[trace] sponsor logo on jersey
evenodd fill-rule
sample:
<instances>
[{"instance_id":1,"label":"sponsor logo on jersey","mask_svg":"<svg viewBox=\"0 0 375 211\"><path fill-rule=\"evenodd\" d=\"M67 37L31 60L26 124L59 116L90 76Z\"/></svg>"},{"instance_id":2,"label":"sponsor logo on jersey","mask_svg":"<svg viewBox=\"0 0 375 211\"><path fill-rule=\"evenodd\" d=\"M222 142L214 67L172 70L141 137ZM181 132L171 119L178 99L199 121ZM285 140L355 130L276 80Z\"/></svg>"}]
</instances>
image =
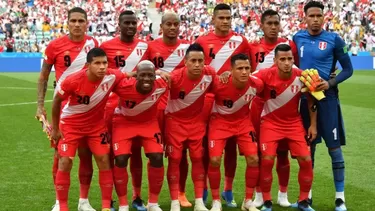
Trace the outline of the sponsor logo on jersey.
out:
<instances>
[{"instance_id":1,"label":"sponsor logo on jersey","mask_svg":"<svg viewBox=\"0 0 375 211\"><path fill-rule=\"evenodd\" d=\"M325 50L327 47L327 42L319 42L319 49L321 50Z\"/></svg>"},{"instance_id":2,"label":"sponsor logo on jersey","mask_svg":"<svg viewBox=\"0 0 375 211\"><path fill-rule=\"evenodd\" d=\"M299 90L299 86L297 85L292 85L291 88L292 93L294 93L294 94L298 92Z\"/></svg>"}]
</instances>

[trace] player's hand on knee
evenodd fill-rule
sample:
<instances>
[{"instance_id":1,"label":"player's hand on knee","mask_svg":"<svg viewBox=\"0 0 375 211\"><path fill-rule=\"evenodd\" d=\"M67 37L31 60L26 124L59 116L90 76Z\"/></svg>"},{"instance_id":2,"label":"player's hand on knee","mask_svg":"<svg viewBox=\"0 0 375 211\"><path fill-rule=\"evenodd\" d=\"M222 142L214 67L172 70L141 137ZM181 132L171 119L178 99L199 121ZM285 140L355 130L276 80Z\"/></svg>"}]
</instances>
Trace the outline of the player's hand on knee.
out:
<instances>
[{"instance_id":1,"label":"player's hand on knee","mask_svg":"<svg viewBox=\"0 0 375 211\"><path fill-rule=\"evenodd\" d=\"M219 77L220 82L224 83L228 83L228 79L231 74L231 72L230 71L226 71L222 73Z\"/></svg>"},{"instance_id":2,"label":"player's hand on knee","mask_svg":"<svg viewBox=\"0 0 375 211\"><path fill-rule=\"evenodd\" d=\"M316 126L311 125L308 130L308 140L310 143L316 139L317 135L317 130Z\"/></svg>"}]
</instances>

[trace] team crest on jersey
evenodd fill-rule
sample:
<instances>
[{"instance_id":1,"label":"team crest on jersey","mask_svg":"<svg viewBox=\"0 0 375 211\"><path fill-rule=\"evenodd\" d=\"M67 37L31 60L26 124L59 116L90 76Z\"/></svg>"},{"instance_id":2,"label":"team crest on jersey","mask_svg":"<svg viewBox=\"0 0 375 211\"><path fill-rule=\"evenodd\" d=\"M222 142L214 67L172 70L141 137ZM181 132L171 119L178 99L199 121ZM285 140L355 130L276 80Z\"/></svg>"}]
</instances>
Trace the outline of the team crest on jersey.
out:
<instances>
[{"instance_id":1,"label":"team crest on jersey","mask_svg":"<svg viewBox=\"0 0 375 211\"><path fill-rule=\"evenodd\" d=\"M114 143L113 147L116 152L119 148L119 147L118 143Z\"/></svg>"},{"instance_id":2,"label":"team crest on jersey","mask_svg":"<svg viewBox=\"0 0 375 211\"><path fill-rule=\"evenodd\" d=\"M244 96L245 101L250 102L254 97L254 95L250 94L248 94Z\"/></svg>"},{"instance_id":3,"label":"team crest on jersey","mask_svg":"<svg viewBox=\"0 0 375 211\"><path fill-rule=\"evenodd\" d=\"M299 86L297 85L292 85L291 88L292 93L294 93L294 94L298 92L299 90Z\"/></svg>"},{"instance_id":4,"label":"team crest on jersey","mask_svg":"<svg viewBox=\"0 0 375 211\"><path fill-rule=\"evenodd\" d=\"M168 145L166 150L168 153L172 153L173 151L173 146L169 145Z\"/></svg>"},{"instance_id":5,"label":"team crest on jersey","mask_svg":"<svg viewBox=\"0 0 375 211\"><path fill-rule=\"evenodd\" d=\"M103 91L106 91L104 92L108 91L109 87L108 83L105 83L101 85Z\"/></svg>"},{"instance_id":6,"label":"team crest on jersey","mask_svg":"<svg viewBox=\"0 0 375 211\"><path fill-rule=\"evenodd\" d=\"M158 99L159 95L158 94L154 94L152 96L151 95L152 101L156 101Z\"/></svg>"},{"instance_id":7,"label":"team crest on jersey","mask_svg":"<svg viewBox=\"0 0 375 211\"><path fill-rule=\"evenodd\" d=\"M327 42L319 42L319 49L321 50L325 50L327 47Z\"/></svg>"},{"instance_id":8,"label":"team crest on jersey","mask_svg":"<svg viewBox=\"0 0 375 211\"><path fill-rule=\"evenodd\" d=\"M206 82L200 84L200 89L202 90L206 90L206 89L208 85Z\"/></svg>"},{"instance_id":9,"label":"team crest on jersey","mask_svg":"<svg viewBox=\"0 0 375 211\"><path fill-rule=\"evenodd\" d=\"M185 51L183 49L179 49L178 48L177 53L179 57L184 57L185 55Z\"/></svg>"},{"instance_id":10,"label":"team crest on jersey","mask_svg":"<svg viewBox=\"0 0 375 211\"><path fill-rule=\"evenodd\" d=\"M210 140L209 142L209 146L210 148L214 148L215 144L215 140Z\"/></svg>"},{"instance_id":11,"label":"team crest on jersey","mask_svg":"<svg viewBox=\"0 0 375 211\"><path fill-rule=\"evenodd\" d=\"M137 47L136 51L138 56L143 56L144 52L143 53L143 49L138 49Z\"/></svg>"},{"instance_id":12,"label":"team crest on jersey","mask_svg":"<svg viewBox=\"0 0 375 211\"><path fill-rule=\"evenodd\" d=\"M68 150L68 145L66 144L61 144L61 150L65 152Z\"/></svg>"},{"instance_id":13,"label":"team crest on jersey","mask_svg":"<svg viewBox=\"0 0 375 211\"><path fill-rule=\"evenodd\" d=\"M91 46L85 46L85 52L87 53L92 49Z\"/></svg>"},{"instance_id":14,"label":"team crest on jersey","mask_svg":"<svg viewBox=\"0 0 375 211\"><path fill-rule=\"evenodd\" d=\"M236 48L236 42L229 42L229 48L233 49Z\"/></svg>"}]
</instances>

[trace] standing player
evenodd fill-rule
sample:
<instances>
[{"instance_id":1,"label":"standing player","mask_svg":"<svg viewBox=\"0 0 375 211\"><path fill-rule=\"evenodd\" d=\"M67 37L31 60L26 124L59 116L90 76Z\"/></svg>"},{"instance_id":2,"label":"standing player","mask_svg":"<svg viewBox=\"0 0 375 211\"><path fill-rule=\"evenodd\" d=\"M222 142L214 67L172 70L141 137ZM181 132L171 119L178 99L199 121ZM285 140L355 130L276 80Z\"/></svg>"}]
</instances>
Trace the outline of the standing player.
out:
<instances>
[{"instance_id":1,"label":"standing player","mask_svg":"<svg viewBox=\"0 0 375 211\"><path fill-rule=\"evenodd\" d=\"M324 8L322 3L315 1L310 1L304 6L305 18L307 25L307 30L300 31L295 35L293 39L298 48L299 60L299 67L302 69L314 68L318 70L321 77L323 79L317 88L320 90L325 90L325 94L326 98L317 103L318 117L318 130L319 138L311 146L311 154L314 162L316 144L321 141L321 137L324 139L330 156L332 161L333 176L335 185L336 193L335 201L336 211L346 211L344 191L344 170L345 166L341 146L345 144L346 140L344 130L343 120L338 95L338 84L349 78L353 73L353 69L345 42L340 38L338 34L325 31L322 28L324 16L323 12ZM305 126L308 125L308 119L306 101L301 101L301 111L306 121ZM335 72L335 67L338 60L343 69L336 77L330 78L331 73ZM312 198L310 193L309 199Z\"/></svg>"},{"instance_id":2,"label":"standing player","mask_svg":"<svg viewBox=\"0 0 375 211\"><path fill-rule=\"evenodd\" d=\"M120 36L112 39L103 43L101 47L107 54L108 58L109 68L119 69L123 72L129 73L135 71L136 67L140 61L147 59L148 44L145 42L134 37L137 31L137 18L134 12L126 10L119 15L119 20ZM132 148L132 153L130 165L130 171L132 175L133 193L133 199L132 206L139 211L144 211L146 209L141 198L142 172L142 168L141 145L134 144ZM115 108L118 103L118 97L113 92L108 101L106 108L106 119L109 131L111 134L112 126L112 118ZM120 191L116 179L115 181L115 188L118 193ZM120 206L125 206L123 201L119 200ZM117 176L115 171L115 179Z\"/></svg>"},{"instance_id":3,"label":"standing player","mask_svg":"<svg viewBox=\"0 0 375 211\"><path fill-rule=\"evenodd\" d=\"M299 199L297 204L298 208L304 211L313 211L308 202L308 194L313 180L312 163L307 141L308 142L312 141L316 136L316 113L313 108L309 111L311 118L311 125L308 131L308 136L305 136L305 131L303 127L302 119L298 111L299 102L302 94L301 89L303 85L299 78L302 71L292 67L294 60L290 45L284 44L280 44L275 49L275 66L255 73L254 76L262 80L264 84L263 97L265 104L261 116L262 120L260 128L260 146L262 157L261 163L260 184L264 201L262 210L271 211L272 209L271 193L272 179L272 171L278 147L280 141L286 141L291 152L291 154L297 158L300 168L298 178L300 186L300 192ZM309 97L309 104L312 108L313 100Z\"/></svg>"},{"instance_id":4,"label":"standing player","mask_svg":"<svg viewBox=\"0 0 375 211\"><path fill-rule=\"evenodd\" d=\"M298 60L297 50L293 42L283 38L279 38L278 35L281 29L280 26L280 16L275 10L265 10L261 17L261 28L264 33L264 37L258 42L250 43L250 55L252 72L266 68L269 68L274 65L275 49L279 44L288 44L291 46L295 62ZM284 142L279 145L277 152L277 163L276 168L279 180L279 190L277 203L284 207L289 207L290 205L287 195L287 189L289 181L290 167L287 143ZM261 97L255 97L251 104L251 119L255 129L257 136L259 136L259 133L261 113L263 109L264 102ZM259 187L257 187L257 192L254 201L255 207L260 207L263 203L262 194Z\"/></svg>"},{"instance_id":5,"label":"standing player","mask_svg":"<svg viewBox=\"0 0 375 211\"><path fill-rule=\"evenodd\" d=\"M59 164L58 170L56 176L55 186L59 202L60 211L68 211L68 196L70 184L70 173L73 163L73 159L79 143L83 141L87 141L89 148L93 152L99 171L99 180L102 196L102 211L110 211L113 185L113 176L109 158L110 146L108 142L108 136L104 119L104 109L108 97L111 91L119 82L123 78L122 74L111 69L107 70L108 63L105 52L99 48L94 48L87 53L87 69L84 69L66 78L57 88L57 93L54 98L52 110L52 120L53 124L52 137L52 141L58 142ZM64 100L68 101L62 110L60 117L61 105Z\"/></svg>"},{"instance_id":6,"label":"standing player","mask_svg":"<svg viewBox=\"0 0 375 211\"><path fill-rule=\"evenodd\" d=\"M131 148L133 144L137 144L137 142L143 146L147 157L149 158L148 169L148 181L149 193L147 209L151 211L162 211L158 205L158 199L162 186L164 178L163 153L163 144L157 117L157 109L160 98L165 92L167 88L167 84L161 79L155 80L155 68L151 61L142 61L137 66L137 79L133 78L129 80L123 80L114 91L120 96L119 105L116 109L113 119L113 128L112 135L113 147L115 158L115 165L114 170L118 195L121 202L120 211L128 211L127 198L127 185L128 179L127 166L128 160L131 155Z\"/></svg>"},{"instance_id":7,"label":"standing player","mask_svg":"<svg viewBox=\"0 0 375 211\"><path fill-rule=\"evenodd\" d=\"M249 77L250 71L250 62L247 56L243 54L238 54L231 57L232 73L228 80L228 83L220 83L218 80L214 82L212 91L215 96L215 101L209 123L209 152L210 162L208 172L213 201L211 211L222 211L219 193L221 176L220 172L221 158L226 142L232 141L234 144L239 146L239 150L245 157L247 165L245 177L246 185L245 198L242 205L242 210L258 211L252 201L254 189L258 181L259 172L258 159L258 148L255 139L254 129L251 123L249 105L256 93L262 91L262 82L255 78Z\"/></svg>"},{"instance_id":8,"label":"standing player","mask_svg":"<svg viewBox=\"0 0 375 211\"><path fill-rule=\"evenodd\" d=\"M87 53L91 49L98 46L98 42L91 37L85 35L87 28L87 13L81 8L76 7L68 11L68 21L69 35L67 35L52 41L47 47L45 53L45 58L43 62L42 68L38 82L38 106L36 116L38 118L46 115L44 104L48 81L52 66L54 66L56 73L56 79L54 83L56 87L55 93L60 88L61 84L68 76L81 70L85 66ZM78 150L78 155L80 159L79 169L80 191L80 197L78 207L78 211L94 211L94 210L89 203L88 196L93 171L92 164L92 157L91 153L88 149L87 143L81 141ZM58 167L58 154L55 152L53 167L52 171L54 180L54 183ZM53 211L59 211L59 201L57 199ZM56 148L58 146L51 144L52 147Z\"/></svg>"},{"instance_id":9,"label":"standing player","mask_svg":"<svg viewBox=\"0 0 375 211\"><path fill-rule=\"evenodd\" d=\"M203 202L204 179L205 171L202 158L204 151L202 143L206 130L206 122L204 117L202 111L204 105L205 95L211 86L212 81L216 79L216 72L210 67L204 65L204 54L202 46L196 43L187 48L185 59L185 67L174 70L171 74L171 84L168 102L165 110L166 116L165 115L166 122L165 137L167 141L166 150L168 158L168 170L167 175L171 200L171 211L180 211L180 204L178 198L180 175L179 169L182 157L187 155L183 152L187 147L189 150L189 154L192 164L192 179L194 184L195 198L195 211L208 211Z\"/></svg>"},{"instance_id":10,"label":"standing player","mask_svg":"<svg viewBox=\"0 0 375 211\"><path fill-rule=\"evenodd\" d=\"M177 38L179 33L180 21L178 16L176 13L168 12L162 16L160 27L162 32L162 37L148 43L149 45L149 60L153 62L157 70L165 72L170 73L177 69L184 67L184 61L186 49L190 46L185 40L181 40ZM188 164L186 151L184 149L180 165L180 180L179 193L178 198L182 207L191 207L192 205L187 199L185 193L186 181L188 174ZM167 101L168 96L164 95L161 100L159 107L158 115L159 123L162 133L164 133L164 120L163 116Z\"/></svg>"},{"instance_id":11,"label":"standing player","mask_svg":"<svg viewBox=\"0 0 375 211\"><path fill-rule=\"evenodd\" d=\"M203 46L205 54L205 64L214 68L218 75L222 74L222 73L231 69L230 56L240 53L248 54L249 50L248 42L245 37L238 35L231 30L231 25L232 19L230 6L226 4L218 4L214 9L213 16L214 32L211 32L204 36L200 37L195 41ZM224 159L225 173L224 191L221 196L226 200L227 207L238 207L233 197L232 188L237 162L236 145L232 142L228 142L226 147ZM213 95L206 95L206 107L210 107L213 102ZM205 108L209 112L211 108Z\"/></svg>"}]
</instances>

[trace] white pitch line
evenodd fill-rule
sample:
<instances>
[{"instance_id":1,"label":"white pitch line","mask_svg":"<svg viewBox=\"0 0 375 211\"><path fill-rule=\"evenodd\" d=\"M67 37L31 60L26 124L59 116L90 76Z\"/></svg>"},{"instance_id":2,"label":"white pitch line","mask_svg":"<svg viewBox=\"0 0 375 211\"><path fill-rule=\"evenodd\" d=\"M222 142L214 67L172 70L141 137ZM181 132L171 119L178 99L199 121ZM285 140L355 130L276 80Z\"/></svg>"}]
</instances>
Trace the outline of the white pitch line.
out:
<instances>
[{"instance_id":1,"label":"white pitch line","mask_svg":"<svg viewBox=\"0 0 375 211\"><path fill-rule=\"evenodd\" d=\"M12 89L27 90L35 90L38 88L24 87L0 87L0 89ZM47 91L55 91L52 89L47 89Z\"/></svg>"},{"instance_id":2,"label":"white pitch line","mask_svg":"<svg viewBox=\"0 0 375 211\"><path fill-rule=\"evenodd\" d=\"M37 102L23 102L21 103L16 103L4 104L0 104L0 107L15 106L22 105L37 104ZM45 102L52 102L52 100L45 100Z\"/></svg>"}]
</instances>

